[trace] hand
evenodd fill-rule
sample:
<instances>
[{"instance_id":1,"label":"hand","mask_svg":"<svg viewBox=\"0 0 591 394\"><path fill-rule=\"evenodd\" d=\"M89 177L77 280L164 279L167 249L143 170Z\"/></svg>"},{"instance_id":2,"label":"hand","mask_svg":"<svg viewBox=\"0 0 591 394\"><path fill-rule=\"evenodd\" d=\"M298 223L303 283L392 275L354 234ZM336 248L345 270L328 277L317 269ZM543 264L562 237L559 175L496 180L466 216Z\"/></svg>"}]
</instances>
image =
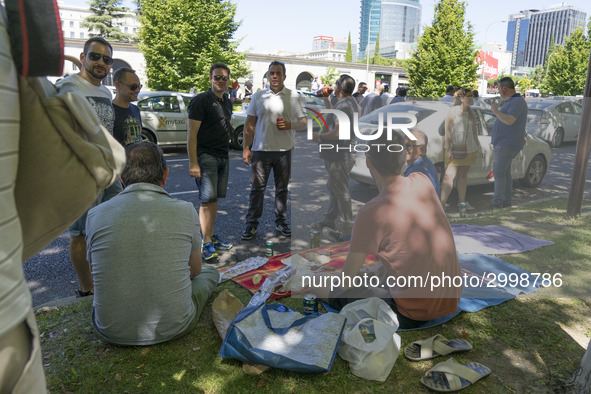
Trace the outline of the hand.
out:
<instances>
[{"instance_id":1,"label":"hand","mask_svg":"<svg viewBox=\"0 0 591 394\"><path fill-rule=\"evenodd\" d=\"M499 105L499 104L495 102L496 103L491 104L491 110L494 112L498 111Z\"/></svg>"},{"instance_id":2,"label":"hand","mask_svg":"<svg viewBox=\"0 0 591 394\"><path fill-rule=\"evenodd\" d=\"M189 171L189 175L194 178L199 179L201 179L201 175L200 166L197 164L192 164L194 165L190 165Z\"/></svg>"},{"instance_id":3,"label":"hand","mask_svg":"<svg viewBox=\"0 0 591 394\"><path fill-rule=\"evenodd\" d=\"M252 153L249 148L250 147L244 147L243 152L243 162L248 166L250 166L251 165Z\"/></svg>"},{"instance_id":4,"label":"hand","mask_svg":"<svg viewBox=\"0 0 591 394\"><path fill-rule=\"evenodd\" d=\"M280 130L290 130L291 128L291 122L290 122L283 120L277 122L277 129Z\"/></svg>"}]
</instances>

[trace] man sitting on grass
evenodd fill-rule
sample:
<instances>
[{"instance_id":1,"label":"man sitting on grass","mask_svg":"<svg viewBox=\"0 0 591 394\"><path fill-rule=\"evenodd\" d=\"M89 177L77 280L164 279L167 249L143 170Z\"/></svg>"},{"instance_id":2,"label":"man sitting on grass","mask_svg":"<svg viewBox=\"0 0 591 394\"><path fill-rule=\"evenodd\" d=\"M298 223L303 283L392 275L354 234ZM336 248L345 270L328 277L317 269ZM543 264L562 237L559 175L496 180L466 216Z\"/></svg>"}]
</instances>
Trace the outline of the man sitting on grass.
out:
<instances>
[{"instance_id":1,"label":"man sitting on grass","mask_svg":"<svg viewBox=\"0 0 591 394\"><path fill-rule=\"evenodd\" d=\"M91 264L95 290L92 320L97 333L106 341L122 345L150 345L178 338L190 332L194 327L208 299L218 284L219 274L213 267L202 267L200 228L196 210L191 203L172 198L163 188L169 173L162 151L157 145L149 142L139 142L126 146L127 164L121 176L125 188L119 195L89 211L86 226L87 257Z\"/></svg>"},{"instance_id":2,"label":"man sitting on grass","mask_svg":"<svg viewBox=\"0 0 591 394\"><path fill-rule=\"evenodd\" d=\"M328 295L329 304L339 310L345 305L361 298L376 297L384 299L397 315L401 328L414 328L422 326L425 322L456 312L462 288L453 286L453 282L437 283L429 279L433 277L448 277L452 280L461 274L452 231L431 181L421 172L413 173L406 177L401 173L406 157L406 150L386 149L372 149L366 152L366 163L378 187L379 194L359 210L353 228L349 252L344 266L342 278L351 278L351 283L361 283L352 279L361 275L360 270L368 254L376 256L383 266L383 274L378 274L379 285L375 287L368 286L355 288L344 280L341 287L328 292L320 288L317 294L321 297ZM394 132L391 142L380 137L375 143L383 146L404 145L402 136Z\"/></svg>"}]
</instances>

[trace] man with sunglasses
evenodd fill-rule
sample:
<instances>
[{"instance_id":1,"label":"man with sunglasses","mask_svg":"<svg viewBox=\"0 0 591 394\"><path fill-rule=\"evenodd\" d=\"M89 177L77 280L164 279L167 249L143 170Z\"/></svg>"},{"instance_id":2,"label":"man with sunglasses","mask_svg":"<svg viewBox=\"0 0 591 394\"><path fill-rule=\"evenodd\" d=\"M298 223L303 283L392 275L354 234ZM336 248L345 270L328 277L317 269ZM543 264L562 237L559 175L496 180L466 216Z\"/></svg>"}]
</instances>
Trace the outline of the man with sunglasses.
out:
<instances>
[{"instance_id":1,"label":"man with sunglasses","mask_svg":"<svg viewBox=\"0 0 591 394\"><path fill-rule=\"evenodd\" d=\"M417 129L411 129L410 131L417 139L414 141L405 136L406 155L406 162L407 166L403 174L406 177L415 172L419 172L425 174L431 181L438 196L440 196L440 191L439 176L435 166L427 156L427 150L428 138L425 133Z\"/></svg>"},{"instance_id":2,"label":"man with sunglasses","mask_svg":"<svg viewBox=\"0 0 591 394\"><path fill-rule=\"evenodd\" d=\"M189 104L187 143L187 149L190 163L189 170L189 175L195 179L199 192L201 204L199 210L199 219L203 238L202 257L206 261L218 257L217 250L230 250L233 245L223 240L215 233L214 228L218 207L218 199L226 197L229 172L229 136L232 131L230 121L232 114L232 104L226 93L230 75L230 69L224 63L214 63L210 69L210 79L211 89L194 97Z\"/></svg>"},{"instance_id":3,"label":"man with sunglasses","mask_svg":"<svg viewBox=\"0 0 591 394\"><path fill-rule=\"evenodd\" d=\"M357 92L353 93L352 97L354 97L358 103L363 99L364 95L367 91L367 84L364 82L360 82L358 86Z\"/></svg>"},{"instance_id":4,"label":"man with sunglasses","mask_svg":"<svg viewBox=\"0 0 591 394\"><path fill-rule=\"evenodd\" d=\"M115 116L112 104L112 93L100 82L109 75L113 62L112 53L112 47L108 41L99 37L93 37L86 41L83 51L80 55L80 60L82 64L81 71L59 81L58 86L69 84L74 85L81 95L85 96L95 111L103 126L113 135ZM69 228L70 242L69 255L79 282L79 288L76 292L76 297L82 297L93 295L93 283L89 264L86 258L85 229L87 214L86 212ZM119 193L122 189L121 181L117 180L112 186L100 192L92 207L110 199Z\"/></svg>"},{"instance_id":5,"label":"man with sunglasses","mask_svg":"<svg viewBox=\"0 0 591 394\"><path fill-rule=\"evenodd\" d=\"M115 114L115 118L113 135L124 147L132 143L141 141L141 135L142 125L140 112L138 107L131 102L137 101L137 97L142 87L137 76L135 71L128 67L124 67L117 70L114 74L113 79L115 83L116 92L116 96L112 103Z\"/></svg>"},{"instance_id":6,"label":"man with sunglasses","mask_svg":"<svg viewBox=\"0 0 591 394\"><path fill-rule=\"evenodd\" d=\"M278 61L272 61L268 69L270 85L269 89L259 90L253 94L247 113L247 118L244 129L243 152L243 160L245 164L251 167L251 189L249 207L246 217L246 227L242 235L242 240L251 240L257 232L258 223L263 211L264 194L269 176L272 169L274 174L275 194L275 218L276 230L285 236L291 236L291 230L287 220L288 185L291 172L291 156L294 145L293 130L305 128L307 124L297 93L285 87L286 71L285 64ZM252 152L250 147L252 142Z\"/></svg>"}]
</instances>

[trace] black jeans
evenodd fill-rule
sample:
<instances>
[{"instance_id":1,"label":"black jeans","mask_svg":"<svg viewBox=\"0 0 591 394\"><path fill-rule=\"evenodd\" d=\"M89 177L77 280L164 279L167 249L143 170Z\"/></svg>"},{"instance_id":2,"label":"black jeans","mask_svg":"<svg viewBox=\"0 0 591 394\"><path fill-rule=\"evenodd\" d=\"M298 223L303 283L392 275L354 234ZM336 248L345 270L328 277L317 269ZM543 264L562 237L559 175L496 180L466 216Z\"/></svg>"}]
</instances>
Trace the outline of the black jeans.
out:
<instances>
[{"instance_id":1,"label":"black jeans","mask_svg":"<svg viewBox=\"0 0 591 394\"><path fill-rule=\"evenodd\" d=\"M258 219L262 216L263 208L264 195L267 183L271 170L273 170L275 186L275 208L276 224L287 223L287 209L288 187L291 171L291 150L287 151L275 151L271 152L263 151L256 151L252 152L251 170L251 188L249 208L246 217L246 224L256 226L258 225Z\"/></svg>"}]
</instances>

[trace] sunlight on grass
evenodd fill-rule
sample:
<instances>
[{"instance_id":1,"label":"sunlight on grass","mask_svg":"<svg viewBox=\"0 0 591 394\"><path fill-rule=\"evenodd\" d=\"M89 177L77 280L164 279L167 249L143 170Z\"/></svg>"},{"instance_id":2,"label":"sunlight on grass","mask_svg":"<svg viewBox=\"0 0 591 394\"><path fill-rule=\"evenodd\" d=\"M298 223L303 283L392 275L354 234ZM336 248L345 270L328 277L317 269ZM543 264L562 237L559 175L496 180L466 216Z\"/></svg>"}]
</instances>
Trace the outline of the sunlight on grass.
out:
<instances>
[{"instance_id":1,"label":"sunlight on grass","mask_svg":"<svg viewBox=\"0 0 591 394\"><path fill-rule=\"evenodd\" d=\"M181 381L187 371L185 370L178 372L174 374L173 373L173 378L178 381Z\"/></svg>"}]
</instances>

